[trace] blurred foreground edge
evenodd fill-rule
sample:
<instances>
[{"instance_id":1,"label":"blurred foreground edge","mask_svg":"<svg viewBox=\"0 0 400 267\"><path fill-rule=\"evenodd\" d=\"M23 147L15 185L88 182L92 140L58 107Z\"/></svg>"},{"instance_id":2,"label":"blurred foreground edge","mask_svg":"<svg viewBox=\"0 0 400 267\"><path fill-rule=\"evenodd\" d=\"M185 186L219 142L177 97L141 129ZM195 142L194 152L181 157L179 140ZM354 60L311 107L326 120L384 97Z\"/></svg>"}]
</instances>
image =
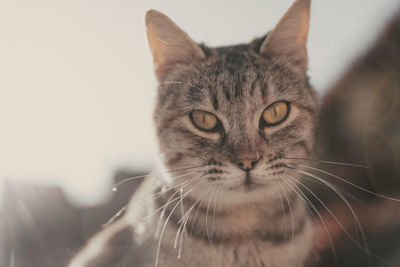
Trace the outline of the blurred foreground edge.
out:
<instances>
[{"instance_id":1,"label":"blurred foreground edge","mask_svg":"<svg viewBox=\"0 0 400 267\"><path fill-rule=\"evenodd\" d=\"M19 267L65 267L74 254L80 249L91 236L95 233L126 204L142 180L141 178L122 184L107 202L91 207L77 207L70 204L60 188L35 185L31 183L18 181L6 181L4 188L4 195L3 206L0 210L0 266ZM121 170L115 173L114 178L115 182L131 177L144 174L133 171Z\"/></svg>"},{"instance_id":2,"label":"blurred foreground edge","mask_svg":"<svg viewBox=\"0 0 400 267\"><path fill-rule=\"evenodd\" d=\"M398 202L368 193L340 180L338 177L375 193L399 199L400 195L400 10L378 38L369 51L353 64L347 73L333 87L323 99L316 137L315 159L361 164L367 167L354 167L320 163L314 165L325 172L312 170L312 172L335 186L348 200L360 222L366 237L365 242L350 209L340 196L327 187L313 182L307 182L336 217L335 219L319 201L313 198L313 203L317 206L327 225L335 246L337 256L333 255L326 231L321 223L321 231L316 243L317 250L321 251L318 266L328 267L332 266L347 267L369 266L378 267L400 267L400 207ZM336 176L328 175L328 171ZM346 228L347 234L341 227ZM349 239L348 234L355 240Z\"/></svg>"}]
</instances>

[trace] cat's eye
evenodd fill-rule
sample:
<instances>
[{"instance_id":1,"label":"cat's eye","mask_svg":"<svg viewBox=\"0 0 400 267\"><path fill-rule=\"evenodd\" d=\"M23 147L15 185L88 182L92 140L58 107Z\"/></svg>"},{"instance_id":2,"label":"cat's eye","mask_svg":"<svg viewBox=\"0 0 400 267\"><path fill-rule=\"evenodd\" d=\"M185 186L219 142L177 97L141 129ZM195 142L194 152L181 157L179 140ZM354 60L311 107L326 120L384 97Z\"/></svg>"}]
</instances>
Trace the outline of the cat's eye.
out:
<instances>
[{"instance_id":1,"label":"cat's eye","mask_svg":"<svg viewBox=\"0 0 400 267\"><path fill-rule=\"evenodd\" d=\"M195 126L201 130L206 131L215 131L217 127L218 121L217 117L213 114L206 111L196 110L192 112L191 111L190 116L192 122Z\"/></svg>"},{"instance_id":2,"label":"cat's eye","mask_svg":"<svg viewBox=\"0 0 400 267\"><path fill-rule=\"evenodd\" d=\"M287 119L289 113L290 107L288 102L284 101L279 101L272 104L265 109L262 115L262 119L264 122L266 126L273 126L281 123Z\"/></svg>"}]
</instances>

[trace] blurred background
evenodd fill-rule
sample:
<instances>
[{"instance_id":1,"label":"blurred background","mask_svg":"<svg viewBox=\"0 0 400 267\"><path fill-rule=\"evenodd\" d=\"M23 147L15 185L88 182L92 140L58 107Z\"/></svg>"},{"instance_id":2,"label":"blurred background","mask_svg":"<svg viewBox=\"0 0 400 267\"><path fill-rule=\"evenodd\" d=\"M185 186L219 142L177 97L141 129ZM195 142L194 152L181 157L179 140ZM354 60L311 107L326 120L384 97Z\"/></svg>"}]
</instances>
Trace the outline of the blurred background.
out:
<instances>
[{"instance_id":1,"label":"blurred background","mask_svg":"<svg viewBox=\"0 0 400 267\"><path fill-rule=\"evenodd\" d=\"M146 173L156 164L157 148L152 126L152 115L156 86L144 25L144 15L147 9L154 8L167 14L196 41L213 46L243 43L263 35L271 29L291 4L292 0L218 1L205 0L201 1L71 0L66 1L40 0L0 0L0 266L64 266L78 248L126 203L140 181L126 183L115 194L111 190L115 182L136 175ZM312 5L310 31L308 44L310 80L320 94L323 106L318 130L315 156L322 159L365 164L374 167L374 171L359 170L344 168L325 169L347 177L350 181L370 190L395 195L399 192L400 154L400 95L400 2L396 0L313 0ZM347 186L345 190L360 198L365 206L373 207L373 212L359 209L373 244L386 252L386 257L399 264L396 245L389 249L382 244L397 244L400 239L398 208L393 202L378 201ZM334 202L338 198L316 186L315 191L324 196L326 203L332 203L339 219L349 217L344 208ZM339 254L348 262L339 266L366 266L364 261L349 261L348 251ZM348 247L339 233L336 237L344 252ZM323 256L324 267L330 266L332 255ZM321 241L321 250L328 250Z\"/></svg>"}]
</instances>

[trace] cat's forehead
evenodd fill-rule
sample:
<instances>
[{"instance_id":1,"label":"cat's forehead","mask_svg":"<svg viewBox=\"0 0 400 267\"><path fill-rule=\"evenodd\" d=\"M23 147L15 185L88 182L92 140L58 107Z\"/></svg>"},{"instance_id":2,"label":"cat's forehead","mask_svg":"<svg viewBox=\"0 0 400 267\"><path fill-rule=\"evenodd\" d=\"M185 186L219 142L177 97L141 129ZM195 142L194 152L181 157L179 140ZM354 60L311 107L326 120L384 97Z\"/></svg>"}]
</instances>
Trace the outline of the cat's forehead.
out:
<instances>
[{"instance_id":1,"label":"cat's forehead","mask_svg":"<svg viewBox=\"0 0 400 267\"><path fill-rule=\"evenodd\" d=\"M304 96L307 85L305 78L297 75L289 69L279 64L272 58L266 58L260 56L247 46L238 46L215 49L212 57L202 64L196 66L194 71L197 74L191 77L191 84L193 84L189 91L189 96L198 96L191 98L192 103L199 101L204 101L203 97L210 98L214 106L230 107L250 101L256 104L266 103L277 100L282 99L292 100ZM196 90L201 91L196 94Z\"/></svg>"},{"instance_id":2,"label":"cat's forehead","mask_svg":"<svg viewBox=\"0 0 400 267\"><path fill-rule=\"evenodd\" d=\"M288 67L280 63L276 58L259 55L253 41L253 44L214 48L203 47L208 55L205 60L186 65L182 65L169 75L167 81L160 83L159 94L160 103L167 103L175 108L169 111L177 114L189 112L194 109L198 109L211 111L216 110L223 113L253 113L258 109L266 106L276 101L282 100L299 102L303 105L310 105L313 100L306 76L297 74ZM250 108L243 109L244 105Z\"/></svg>"}]
</instances>

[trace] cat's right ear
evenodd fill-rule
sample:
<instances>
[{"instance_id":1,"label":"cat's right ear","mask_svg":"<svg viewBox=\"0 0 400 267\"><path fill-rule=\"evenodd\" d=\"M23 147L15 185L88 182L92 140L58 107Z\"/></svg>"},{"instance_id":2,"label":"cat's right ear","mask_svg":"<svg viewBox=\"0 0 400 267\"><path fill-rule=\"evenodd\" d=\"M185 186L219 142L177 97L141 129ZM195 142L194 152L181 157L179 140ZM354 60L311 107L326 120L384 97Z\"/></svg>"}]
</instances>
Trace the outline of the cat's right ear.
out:
<instances>
[{"instance_id":1,"label":"cat's right ear","mask_svg":"<svg viewBox=\"0 0 400 267\"><path fill-rule=\"evenodd\" d=\"M182 30L168 17L162 13L155 10L148 10L145 17L148 40L151 51L154 61L154 68L156 76L159 81L161 82L171 69L177 64L183 64L204 59L205 55L201 48Z\"/></svg>"}]
</instances>

